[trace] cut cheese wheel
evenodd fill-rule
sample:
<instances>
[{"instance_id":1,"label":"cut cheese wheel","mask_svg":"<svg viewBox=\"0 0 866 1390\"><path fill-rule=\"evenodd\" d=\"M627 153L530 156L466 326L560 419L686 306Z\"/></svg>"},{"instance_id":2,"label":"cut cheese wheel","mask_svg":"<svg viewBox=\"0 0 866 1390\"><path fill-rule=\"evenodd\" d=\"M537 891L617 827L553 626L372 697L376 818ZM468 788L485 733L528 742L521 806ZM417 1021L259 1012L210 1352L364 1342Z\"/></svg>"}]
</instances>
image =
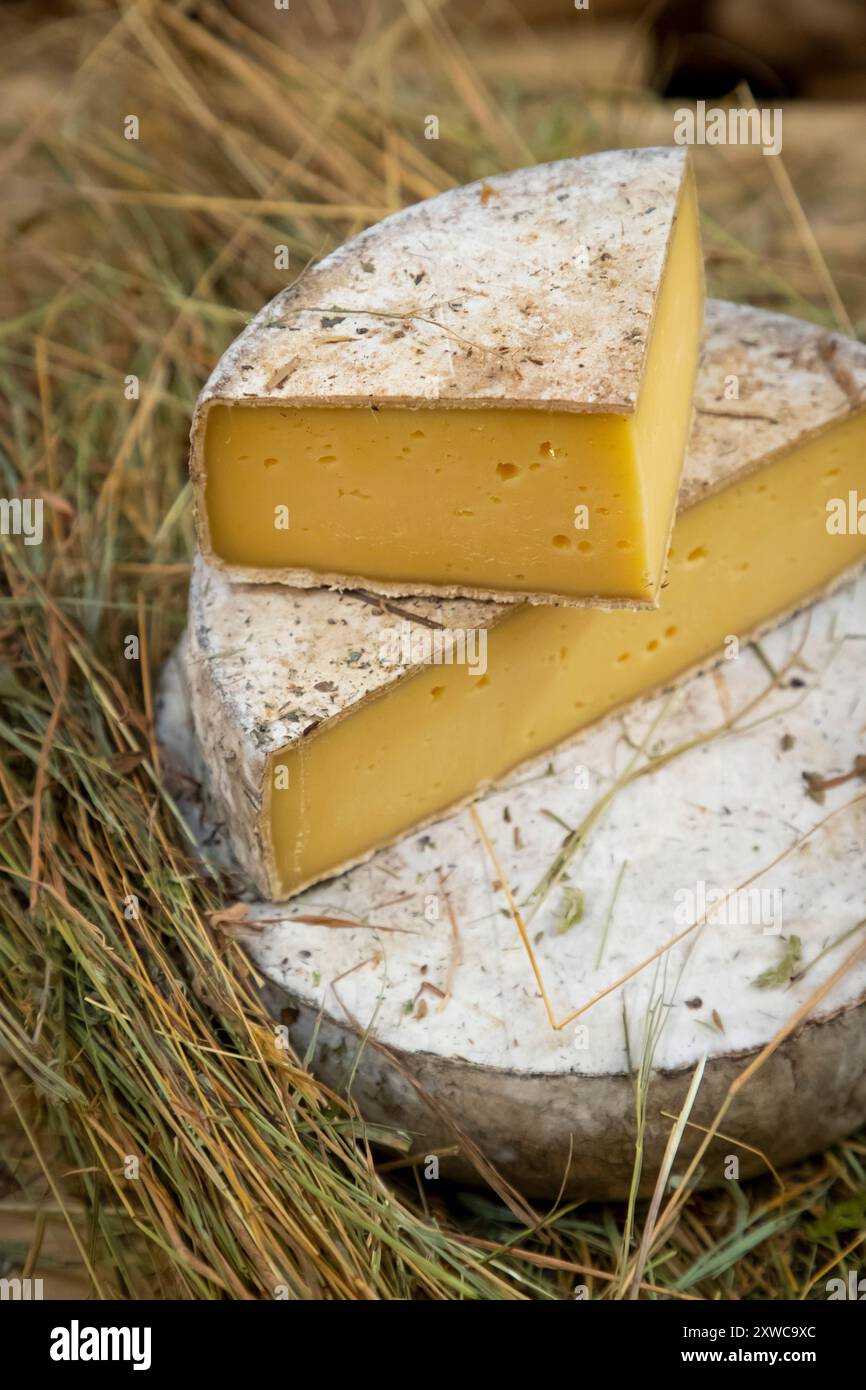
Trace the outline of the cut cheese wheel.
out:
<instances>
[{"instance_id":1,"label":"cut cheese wheel","mask_svg":"<svg viewBox=\"0 0 866 1390\"><path fill-rule=\"evenodd\" d=\"M187 667L193 714L212 798L251 882L269 896L286 897L368 855L615 710L740 650L748 638L828 589L866 561L866 519L858 529L855 497L866 492L866 348L803 323L757 310L711 301L693 430L662 609L648 612L608 612L428 599L387 602L366 594L235 585L199 559L193 576ZM842 527L830 514L838 501L852 523Z\"/></svg>"},{"instance_id":2,"label":"cut cheese wheel","mask_svg":"<svg viewBox=\"0 0 866 1390\"><path fill-rule=\"evenodd\" d=\"M575 745L530 765L507 785L289 904L250 903L247 927L234 920L300 1056L335 1090L347 1087L380 1139L421 1157L418 1174L435 1175L426 1155L438 1154L442 1175L480 1179L479 1152L522 1192L622 1198L629 1193L637 1157L635 1070L643 1071L646 1110L639 1187L650 1191L697 1066L704 1069L672 1173L679 1177L738 1077L752 1069L698 1167L697 1180L710 1185L799 1158L842 1137L866 1120L866 855L866 785L855 775L866 728L866 575L774 632L717 671L584 733ZM164 763L187 775L179 790L204 854L229 864L206 792L198 801L189 789L202 779L178 666L164 680L159 725ZM509 905L506 886L521 909L553 1014L552 1027ZM543 901L532 891L557 864L565 874ZM567 856L566 828L588 827L582 846Z\"/></svg>"},{"instance_id":3,"label":"cut cheese wheel","mask_svg":"<svg viewBox=\"0 0 866 1390\"><path fill-rule=\"evenodd\" d=\"M682 149L613 151L526 169L454 190L403 211L368 230L299 278L256 317L224 356L202 393L192 431L192 462L201 550L216 566L243 580L366 588L389 595L421 594L648 608L657 603L688 433L702 316L703 276L693 182Z\"/></svg>"}]
</instances>

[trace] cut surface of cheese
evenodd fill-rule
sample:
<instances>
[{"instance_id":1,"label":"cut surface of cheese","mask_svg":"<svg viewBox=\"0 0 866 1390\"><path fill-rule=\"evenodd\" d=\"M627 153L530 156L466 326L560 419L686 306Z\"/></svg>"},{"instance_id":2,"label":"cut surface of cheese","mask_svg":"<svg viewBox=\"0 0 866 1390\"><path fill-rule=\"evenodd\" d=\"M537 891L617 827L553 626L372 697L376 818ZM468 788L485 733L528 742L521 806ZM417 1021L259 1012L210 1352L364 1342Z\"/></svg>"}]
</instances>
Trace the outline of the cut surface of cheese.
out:
<instances>
[{"instance_id":1,"label":"cut surface of cheese","mask_svg":"<svg viewBox=\"0 0 866 1390\"><path fill-rule=\"evenodd\" d=\"M222 808L240 859L258 886L279 898L353 863L626 703L665 687L708 664L819 594L866 562L866 537L854 526L842 535L828 525L828 505L866 490L866 348L783 316L711 301L693 431L661 610L631 613L425 600L383 605L356 595L234 585L199 561L193 583L187 673L194 719L215 802ZM739 399L729 403L730 381L738 381Z\"/></svg>"},{"instance_id":2,"label":"cut surface of cheese","mask_svg":"<svg viewBox=\"0 0 866 1390\"><path fill-rule=\"evenodd\" d=\"M268 306L231 348L206 387L194 422L192 462L202 553L237 578L370 588L388 594L424 594L650 608L657 603L685 452L702 324L703 276L694 188L682 150L619 151L528 169L455 190L396 215L341 248Z\"/></svg>"}]
</instances>

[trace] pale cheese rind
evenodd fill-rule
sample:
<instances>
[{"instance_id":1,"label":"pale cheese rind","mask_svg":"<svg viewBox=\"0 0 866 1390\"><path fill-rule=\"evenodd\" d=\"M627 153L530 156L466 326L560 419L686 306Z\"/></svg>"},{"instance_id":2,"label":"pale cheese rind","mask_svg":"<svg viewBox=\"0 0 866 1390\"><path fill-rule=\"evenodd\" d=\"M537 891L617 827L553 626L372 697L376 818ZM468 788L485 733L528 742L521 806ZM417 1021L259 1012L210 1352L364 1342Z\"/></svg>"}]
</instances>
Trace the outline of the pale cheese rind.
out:
<instances>
[{"instance_id":1,"label":"pale cheese rind","mask_svg":"<svg viewBox=\"0 0 866 1390\"><path fill-rule=\"evenodd\" d=\"M460 187L396 213L334 251L263 308L221 358L201 394L193 438L203 411L214 401L244 404L453 406L506 405L541 409L634 414L641 381L653 314L688 161L682 148L613 151L526 168Z\"/></svg>"},{"instance_id":2,"label":"pale cheese rind","mask_svg":"<svg viewBox=\"0 0 866 1390\"><path fill-rule=\"evenodd\" d=\"M862 343L798 319L757 308L719 300L706 301L705 332L695 392L695 412L678 499L679 512L771 461L774 456L803 442L811 436L866 405L866 348Z\"/></svg>"}]
</instances>

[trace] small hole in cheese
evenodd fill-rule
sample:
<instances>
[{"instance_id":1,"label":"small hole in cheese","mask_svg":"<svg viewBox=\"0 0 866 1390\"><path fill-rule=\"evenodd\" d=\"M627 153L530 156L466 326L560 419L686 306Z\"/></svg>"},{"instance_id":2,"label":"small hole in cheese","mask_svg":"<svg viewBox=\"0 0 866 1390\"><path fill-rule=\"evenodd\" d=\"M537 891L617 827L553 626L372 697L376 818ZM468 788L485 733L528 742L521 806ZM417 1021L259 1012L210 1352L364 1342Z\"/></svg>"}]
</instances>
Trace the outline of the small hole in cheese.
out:
<instances>
[{"instance_id":1,"label":"small hole in cheese","mask_svg":"<svg viewBox=\"0 0 866 1390\"><path fill-rule=\"evenodd\" d=\"M263 460L264 467L269 468L277 465L279 460L275 457L268 457Z\"/></svg>"},{"instance_id":2,"label":"small hole in cheese","mask_svg":"<svg viewBox=\"0 0 866 1390\"><path fill-rule=\"evenodd\" d=\"M496 471L499 477L504 480L509 480L518 474L519 470L515 464L507 462L502 462L496 465Z\"/></svg>"},{"instance_id":3,"label":"small hole in cheese","mask_svg":"<svg viewBox=\"0 0 866 1390\"><path fill-rule=\"evenodd\" d=\"M568 536L561 534L553 535L552 542L553 546L560 549L569 548L571 543Z\"/></svg>"},{"instance_id":4,"label":"small hole in cheese","mask_svg":"<svg viewBox=\"0 0 866 1390\"><path fill-rule=\"evenodd\" d=\"M706 548L702 546L698 546L688 553L687 560L690 563L695 563L706 558L707 553Z\"/></svg>"},{"instance_id":5,"label":"small hole in cheese","mask_svg":"<svg viewBox=\"0 0 866 1390\"><path fill-rule=\"evenodd\" d=\"M436 700L440 699L445 692L445 686L436 686L431 689L431 699Z\"/></svg>"}]
</instances>

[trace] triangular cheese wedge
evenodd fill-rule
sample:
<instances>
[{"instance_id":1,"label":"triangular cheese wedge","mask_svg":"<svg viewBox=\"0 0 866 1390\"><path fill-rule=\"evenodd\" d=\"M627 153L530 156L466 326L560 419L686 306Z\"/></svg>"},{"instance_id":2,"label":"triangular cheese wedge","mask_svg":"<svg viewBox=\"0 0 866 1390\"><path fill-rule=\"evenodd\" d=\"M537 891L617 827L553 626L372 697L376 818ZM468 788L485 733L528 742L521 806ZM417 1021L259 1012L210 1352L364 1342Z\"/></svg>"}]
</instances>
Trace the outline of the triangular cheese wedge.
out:
<instances>
[{"instance_id":1,"label":"triangular cheese wedge","mask_svg":"<svg viewBox=\"0 0 866 1390\"><path fill-rule=\"evenodd\" d=\"M262 311L227 351L202 393L193 426L191 463L202 553L232 577L250 581L366 588L389 595L428 594L604 606L654 606L657 602L688 432L702 314L703 276L693 184L682 149L613 151L529 168L453 190L394 215L360 235L307 272Z\"/></svg>"},{"instance_id":2,"label":"triangular cheese wedge","mask_svg":"<svg viewBox=\"0 0 866 1390\"><path fill-rule=\"evenodd\" d=\"M210 791L246 872L264 894L280 898L360 860L626 703L664 688L713 663L857 569L866 559L866 347L788 317L711 301L696 397L696 414L661 610L608 612L433 600L380 601L368 594L235 585L200 559L194 573L186 667L193 717Z\"/></svg>"}]
</instances>

